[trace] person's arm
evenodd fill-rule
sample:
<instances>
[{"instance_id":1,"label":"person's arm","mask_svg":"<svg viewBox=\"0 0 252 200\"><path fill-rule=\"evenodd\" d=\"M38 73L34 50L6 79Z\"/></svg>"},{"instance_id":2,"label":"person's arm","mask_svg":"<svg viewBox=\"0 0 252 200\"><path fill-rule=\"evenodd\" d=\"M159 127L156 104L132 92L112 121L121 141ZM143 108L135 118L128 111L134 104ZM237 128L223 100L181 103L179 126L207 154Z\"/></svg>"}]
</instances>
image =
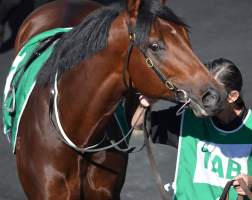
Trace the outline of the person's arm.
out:
<instances>
[{"instance_id":1,"label":"person's arm","mask_svg":"<svg viewBox=\"0 0 252 200\"><path fill-rule=\"evenodd\" d=\"M179 108L179 106L174 106L163 110L155 111L150 111L150 108L147 114L147 124L146 122L147 127L146 127L151 136L154 143L166 144L171 145L177 148L180 129L181 116L176 116L176 113ZM144 108L150 107L150 105L149 100L142 96L138 99L140 99L140 105L137 110L132 120L132 126L135 125L135 127L140 128L143 124L143 114Z\"/></svg>"},{"instance_id":2,"label":"person's arm","mask_svg":"<svg viewBox=\"0 0 252 200\"><path fill-rule=\"evenodd\" d=\"M142 129L144 118L144 114L145 108L146 110L149 106L150 108L150 100L147 100L142 94L139 98L140 104L137 108L135 112L131 121L131 126L138 130L138 129Z\"/></svg>"},{"instance_id":3,"label":"person's arm","mask_svg":"<svg viewBox=\"0 0 252 200\"><path fill-rule=\"evenodd\" d=\"M155 111L150 112L147 119L148 119L149 125L149 129L152 139L154 143L164 144L171 145L177 148L178 144L179 136L180 132L181 116L176 116L176 113L179 108L179 106L174 106L163 110Z\"/></svg>"}]
</instances>

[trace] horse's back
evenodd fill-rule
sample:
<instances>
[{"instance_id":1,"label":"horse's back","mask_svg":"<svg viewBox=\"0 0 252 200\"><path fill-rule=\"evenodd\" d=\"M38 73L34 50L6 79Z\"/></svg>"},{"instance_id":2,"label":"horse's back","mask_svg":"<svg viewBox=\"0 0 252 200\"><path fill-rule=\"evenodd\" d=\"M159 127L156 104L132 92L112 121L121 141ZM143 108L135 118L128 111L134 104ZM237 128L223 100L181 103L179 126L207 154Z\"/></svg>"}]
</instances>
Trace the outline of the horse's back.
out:
<instances>
[{"instance_id":1,"label":"horse's back","mask_svg":"<svg viewBox=\"0 0 252 200\"><path fill-rule=\"evenodd\" d=\"M78 25L83 19L86 16L91 12L101 6L100 4L89 0L81 1L70 2L66 1L57 0L46 4L33 11L24 21L20 28L16 38L15 47L16 53L18 53L26 42L32 37L37 34L54 28L61 27L70 27Z\"/></svg>"}]
</instances>

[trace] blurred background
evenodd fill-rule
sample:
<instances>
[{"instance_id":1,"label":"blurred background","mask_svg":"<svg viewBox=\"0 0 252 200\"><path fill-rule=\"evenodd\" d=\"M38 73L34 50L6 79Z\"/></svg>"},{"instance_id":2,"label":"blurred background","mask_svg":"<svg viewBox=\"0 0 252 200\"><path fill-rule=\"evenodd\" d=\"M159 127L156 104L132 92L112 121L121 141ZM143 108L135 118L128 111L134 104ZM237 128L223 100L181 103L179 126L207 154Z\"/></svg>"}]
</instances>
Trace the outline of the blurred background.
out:
<instances>
[{"instance_id":1,"label":"blurred background","mask_svg":"<svg viewBox=\"0 0 252 200\"><path fill-rule=\"evenodd\" d=\"M190 37L193 48L200 59L205 62L218 57L224 57L233 61L240 69L243 75L244 81L243 97L250 108L252 104L252 4L252 0L213 0L209 1L195 0L168 0L169 5L177 15L181 16L190 27ZM46 0L16 0L0 0L0 42L2 38L2 44L0 50L0 90L2 94L5 80L14 57L13 44L17 30L25 17L35 8L47 2ZM122 200L153 200L160 199L150 169L145 150L140 153L131 154L130 157L126 181L122 193ZM12 153L11 148L3 134L0 134L0 200L18 200L25 199L17 177L15 162L15 157ZM173 179L176 161L176 149L167 146L159 145L155 145L155 154L160 172L164 183L171 183ZM131 141L132 144L140 145L143 139L141 131L137 131ZM14 3L6 16L1 18L3 14L2 8L4 1ZM155 109L161 109L167 106L169 103L160 101L155 105ZM114 2L111 0L99 0L100 3L107 4ZM1 39L1 25L2 25L4 33ZM171 194L167 194L167 200L171 199ZM0 96L0 100L2 103L2 95ZM2 127L2 121L0 121L0 127Z\"/></svg>"}]
</instances>

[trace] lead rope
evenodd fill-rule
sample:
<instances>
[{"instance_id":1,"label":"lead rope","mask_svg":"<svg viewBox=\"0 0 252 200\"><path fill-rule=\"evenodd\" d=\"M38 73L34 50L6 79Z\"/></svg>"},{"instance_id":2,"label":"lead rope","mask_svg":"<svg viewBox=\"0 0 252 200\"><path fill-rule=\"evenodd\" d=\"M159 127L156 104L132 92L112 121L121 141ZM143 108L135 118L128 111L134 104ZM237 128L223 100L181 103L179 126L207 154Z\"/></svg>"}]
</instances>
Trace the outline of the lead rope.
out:
<instances>
[{"instance_id":1,"label":"lead rope","mask_svg":"<svg viewBox=\"0 0 252 200\"><path fill-rule=\"evenodd\" d=\"M228 181L225 186L221 196L219 200L229 200L229 196L228 193L234 181L235 180L230 180L232 181ZM238 181L241 187L242 188L249 199L252 200L252 192L251 192L243 179L239 179L236 181ZM238 198L236 199L240 200L243 200L244 198L243 196L238 194Z\"/></svg>"},{"instance_id":2,"label":"lead rope","mask_svg":"<svg viewBox=\"0 0 252 200\"><path fill-rule=\"evenodd\" d=\"M146 124L147 118L147 114L149 110L149 108L146 108L144 114L144 127L143 125L144 130L144 134L145 142L147 150L147 153L149 161L152 171L158 189L162 200L167 200L167 195L163 187L163 183L157 166L156 160L155 160L152 146L153 144L147 129Z\"/></svg>"},{"instance_id":3,"label":"lead rope","mask_svg":"<svg viewBox=\"0 0 252 200\"><path fill-rule=\"evenodd\" d=\"M125 141L125 143L126 143L128 147L125 149L119 147L118 145L113 148L117 149L119 151L124 152L137 153L141 151L142 151L146 144L144 140L143 144L139 147L138 148L134 147L130 147L128 143L128 142ZM136 118L135 122L133 123L131 129L130 128L131 135L134 130L137 123L138 125L138 123L145 111L145 108L143 107L141 107L141 109L137 117ZM110 139L111 144L115 144L115 141L111 140ZM116 122L118 122L119 125L119 121ZM115 119L117 120L117 118Z\"/></svg>"},{"instance_id":4,"label":"lead rope","mask_svg":"<svg viewBox=\"0 0 252 200\"><path fill-rule=\"evenodd\" d=\"M220 199L218 200L228 200L228 194L229 190L233 183L233 180L229 181L228 181L225 186L221 195Z\"/></svg>"}]
</instances>

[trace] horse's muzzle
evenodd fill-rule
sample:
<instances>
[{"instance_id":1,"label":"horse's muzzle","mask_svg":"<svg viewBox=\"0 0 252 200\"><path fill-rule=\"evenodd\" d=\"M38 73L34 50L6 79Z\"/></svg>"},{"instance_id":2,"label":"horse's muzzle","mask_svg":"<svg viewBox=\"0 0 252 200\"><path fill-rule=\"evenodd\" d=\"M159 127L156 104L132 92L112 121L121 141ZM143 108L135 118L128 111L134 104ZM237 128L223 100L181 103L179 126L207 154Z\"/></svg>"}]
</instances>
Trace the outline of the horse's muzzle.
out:
<instances>
[{"instance_id":1,"label":"horse's muzzle","mask_svg":"<svg viewBox=\"0 0 252 200\"><path fill-rule=\"evenodd\" d=\"M211 88L209 88L202 96L202 104L206 109L210 109L210 110L214 108L219 105L220 99L221 101L220 95L217 91Z\"/></svg>"}]
</instances>

